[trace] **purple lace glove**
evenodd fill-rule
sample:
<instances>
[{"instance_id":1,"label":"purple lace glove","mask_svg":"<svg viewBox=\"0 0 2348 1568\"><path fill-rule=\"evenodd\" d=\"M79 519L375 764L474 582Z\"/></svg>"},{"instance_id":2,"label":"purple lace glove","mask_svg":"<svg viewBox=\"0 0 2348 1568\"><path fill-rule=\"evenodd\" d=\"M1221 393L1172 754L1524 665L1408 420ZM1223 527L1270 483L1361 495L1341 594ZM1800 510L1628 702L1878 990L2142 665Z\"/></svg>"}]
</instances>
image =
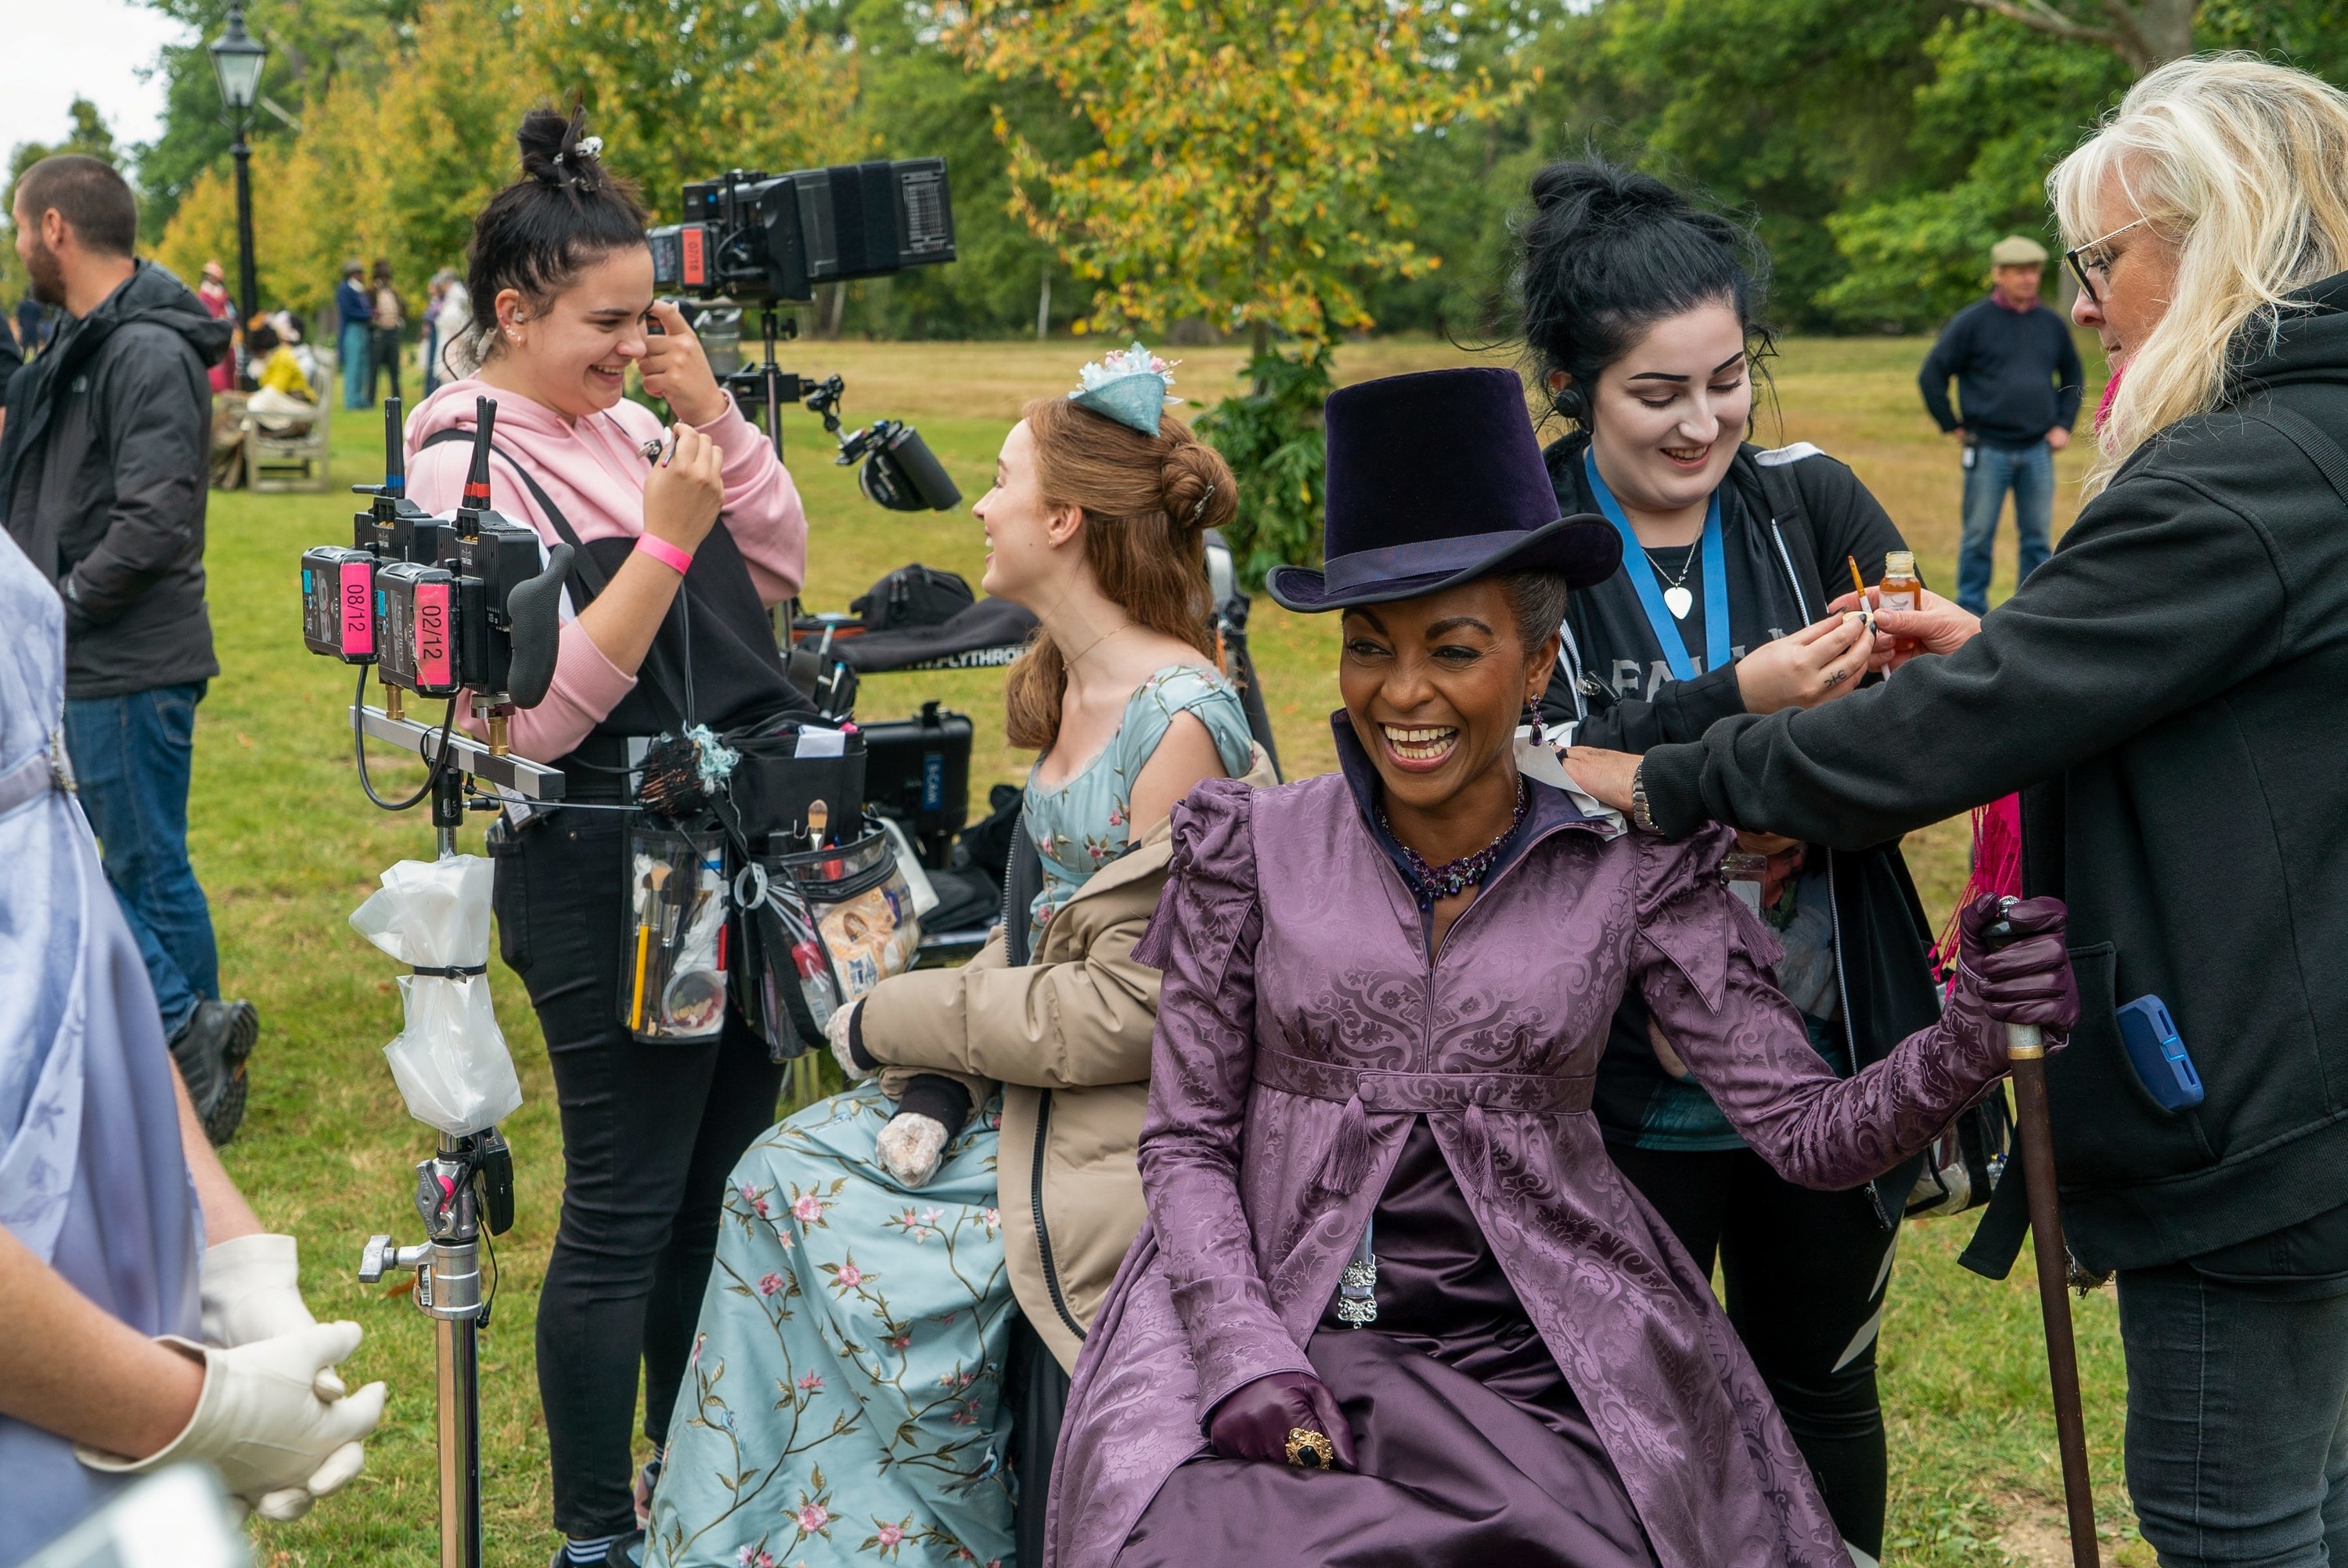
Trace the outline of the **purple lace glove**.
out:
<instances>
[{"instance_id":1,"label":"purple lace glove","mask_svg":"<svg viewBox=\"0 0 2348 1568\"><path fill-rule=\"evenodd\" d=\"M1218 1457L1271 1463L1290 1463L1287 1451L1291 1430L1304 1430L1325 1434L1334 1449L1336 1468L1351 1471L1356 1467L1351 1431L1332 1393L1318 1378L1302 1371L1268 1374L1241 1386L1219 1402L1208 1419L1208 1435Z\"/></svg>"},{"instance_id":2,"label":"purple lace glove","mask_svg":"<svg viewBox=\"0 0 2348 1568\"><path fill-rule=\"evenodd\" d=\"M1982 934L2000 918L2001 898L1985 894L1960 912L1961 940L1957 982L1951 999L1952 1011L1962 1004L1997 1022L2037 1025L2049 1033L2049 1050L2057 1049L2078 1019L2080 1008L2075 978L2065 943L2067 910L2062 900L2044 897L2017 901L2004 914L2018 938L1993 951L1984 945Z\"/></svg>"}]
</instances>

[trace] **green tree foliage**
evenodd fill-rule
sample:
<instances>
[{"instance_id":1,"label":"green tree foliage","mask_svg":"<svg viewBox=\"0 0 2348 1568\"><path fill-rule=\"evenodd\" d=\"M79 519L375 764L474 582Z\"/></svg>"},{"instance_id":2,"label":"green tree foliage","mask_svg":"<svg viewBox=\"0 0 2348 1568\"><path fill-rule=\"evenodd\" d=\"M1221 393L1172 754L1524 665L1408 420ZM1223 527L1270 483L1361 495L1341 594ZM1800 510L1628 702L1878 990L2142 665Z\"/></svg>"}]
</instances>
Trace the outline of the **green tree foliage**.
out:
<instances>
[{"instance_id":1,"label":"green tree foliage","mask_svg":"<svg viewBox=\"0 0 2348 1568\"><path fill-rule=\"evenodd\" d=\"M9 150L6 184L11 208L0 210L0 298L12 302L22 295L27 283L14 245L13 193L15 184L26 169L45 158L63 153L87 154L119 165L119 153L111 131L95 103L77 97L68 105L67 134L55 143L22 142Z\"/></svg>"},{"instance_id":2,"label":"green tree foliage","mask_svg":"<svg viewBox=\"0 0 2348 1568\"><path fill-rule=\"evenodd\" d=\"M297 135L304 105L323 97L343 71L380 72L394 56L402 33L412 27L420 0L255 0L245 7L250 32L268 47L251 136L256 147ZM224 27L229 0L149 0L155 8L191 29L190 42L164 48L156 67L166 95L163 130L155 142L138 149L137 161L142 193L142 228L150 239L160 238L198 177L224 164L232 137L207 48Z\"/></svg>"},{"instance_id":3,"label":"green tree foliage","mask_svg":"<svg viewBox=\"0 0 2348 1568\"><path fill-rule=\"evenodd\" d=\"M680 182L736 167L779 169L839 159L942 154L952 168L961 262L852 285L825 313L844 331L879 336L977 337L1032 331L1049 280L1049 323L1244 332L1299 343L1365 329L1505 333L1512 214L1540 162L1594 149L1694 187L1753 219L1774 260L1773 316L1797 331L1926 330L1979 291L1988 243L2015 231L2050 238L2044 176L2188 22L2196 48L2244 48L2348 82L2348 0L252 0L249 23L271 50L253 134L262 281L271 300L316 307L345 254L390 257L404 288L459 260L474 210L512 172L511 125L528 102L583 97L618 168L640 179L655 211L673 213ZM205 46L220 33L228 0L149 0L191 30L159 63L167 116L156 142L132 149L149 238L175 267L232 251L224 124Z\"/></svg>"},{"instance_id":4,"label":"green tree foliage","mask_svg":"<svg viewBox=\"0 0 2348 1568\"><path fill-rule=\"evenodd\" d=\"M1239 479L1243 505L1224 530L1241 579L1254 585L1274 566L1286 562L1305 563L1318 557L1325 489L1324 453L1321 432L1322 405L1333 388L1327 345L1315 343L1293 357L1271 350L1253 357L1248 366L1252 390L1220 402L1197 421L1196 431L1220 452Z\"/></svg>"},{"instance_id":5,"label":"green tree foliage","mask_svg":"<svg viewBox=\"0 0 2348 1568\"><path fill-rule=\"evenodd\" d=\"M2116 98L2131 78L2125 62L2106 47L2047 40L2004 18L1976 15L1944 19L1927 46L1937 73L1915 96L1915 117L1907 140L1921 166L1910 189L1829 216L1826 223L1847 271L1816 297L1820 314L1838 326L1912 331L1930 328L1983 291L1989 246L2008 233L2024 233L2059 249L2044 191L2044 174L2087 132L2095 114Z\"/></svg>"}]
</instances>

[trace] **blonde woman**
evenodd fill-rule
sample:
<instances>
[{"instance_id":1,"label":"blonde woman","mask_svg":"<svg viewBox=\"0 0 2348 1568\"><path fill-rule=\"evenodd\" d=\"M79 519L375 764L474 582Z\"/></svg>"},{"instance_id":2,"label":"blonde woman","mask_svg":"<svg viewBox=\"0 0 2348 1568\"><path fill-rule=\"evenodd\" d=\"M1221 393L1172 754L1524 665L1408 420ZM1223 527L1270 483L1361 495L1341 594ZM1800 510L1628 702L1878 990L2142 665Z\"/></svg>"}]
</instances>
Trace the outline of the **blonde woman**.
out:
<instances>
[{"instance_id":1,"label":"blonde woman","mask_svg":"<svg viewBox=\"0 0 2348 1568\"><path fill-rule=\"evenodd\" d=\"M2084 1268L2116 1274L2128 1374L2127 1475L2144 1534L2167 1568L2209 1563L2311 1564L2348 1560L2348 97L2312 76L2242 56L2178 61L2147 76L2049 182L2082 292L2073 319L2099 334L2117 381L2099 424L2087 505L2053 558L2003 605L1978 620L1943 601L1883 619L1879 660L1902 665L1888 682L1818 710L1723 720L1695 744L1572 757L1583 783L1677 835L1708 820L1858 848L2021 789L2026 890L2065 898L2083 1016L2048 1072L2066 1237ZM2164 1002L2200 1085L2154 1056L2139 1067L2124 1046L2118 1009L2148 996ZM2024 1204L2009 1177L1966 1261L2003 1276L2020 1241ZM1893 656L1890 636L1921 638L1927 657Z\"/></svg>"}]
</instances>

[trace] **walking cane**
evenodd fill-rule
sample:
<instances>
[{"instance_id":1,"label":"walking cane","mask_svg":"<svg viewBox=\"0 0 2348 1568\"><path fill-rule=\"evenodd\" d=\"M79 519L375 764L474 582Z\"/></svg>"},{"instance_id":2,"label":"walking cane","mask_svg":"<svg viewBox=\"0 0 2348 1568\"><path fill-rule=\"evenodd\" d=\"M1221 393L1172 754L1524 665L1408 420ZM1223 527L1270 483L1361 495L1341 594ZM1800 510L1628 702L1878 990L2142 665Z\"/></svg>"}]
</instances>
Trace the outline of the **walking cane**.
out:
<instances>
[{"instance_id":1,"label":"walking cane","mask_svg":"<svg viewBox=\"0 0 2348 1568\"><path fill-rule=\"evenodd\" d=\"M2035 1261L2074 1564L2075 1568L2099 1568L2100 1560L2084 1432L2083 1409L2067 1284L2068 1258L2061 1227L2044 1074L2044 1046L2042 1031L2036 1025L2007 1024L2007 1046ZM1999 917L1983 934L1985 944L1993 948L2015 939L2007 914L2018 899L2003 899Z\"/></svg>"}]
</instances>

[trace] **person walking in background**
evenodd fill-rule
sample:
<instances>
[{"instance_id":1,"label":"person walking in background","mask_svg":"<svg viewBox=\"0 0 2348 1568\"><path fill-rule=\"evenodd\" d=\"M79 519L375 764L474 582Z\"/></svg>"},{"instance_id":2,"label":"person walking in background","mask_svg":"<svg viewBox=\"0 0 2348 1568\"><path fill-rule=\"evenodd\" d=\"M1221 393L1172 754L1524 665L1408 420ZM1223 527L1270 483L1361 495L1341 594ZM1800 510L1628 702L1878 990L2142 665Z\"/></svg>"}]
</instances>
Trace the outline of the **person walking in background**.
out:
<instances>
[{"instance_id":1,"label":"person walking in background","mask_svg":"<svg viewBox=\"0 0 2348 1568\"><path fill-rule=\"evenodd\" d=\"M226 318L230 312L230 299L225 286L223 266L216 260L208 260L203 265L201 281L196 293L208 313L215 319ZM215 395L231 390L233 355L225 353L209 370L210 385Z\"/></svg>"},{"instance_id":2,"label":"person walking in background","mask_svg":"<svg viewBox=\"0 0 2348 1568\"><path fill-rule=\"evenodd\" d=\"M1996 524L2009 488L2013 494L2019 553L2017 585L2049 558L2054 478L2053 453L2065 448L2083 398L2083 368L2066 322L2039 300L2047 251L2026 237L2009 236L1991 249L1993 291L1952 318L1923 364L1919 381L1926 406L1944 432L1962 440L1965 472L1956 601L1976 614L1987 612ZM1959 408L1952 412L1947 396L1950 377L1957 378Z\"/></svg>"},{"instance_id":3,"label":"person walking in background","mask_svg":"<svg viewBox=\"0 0 2348 1568\"><path fill-rule=\"evenodd\" d=\"M355 257L345 263L342 278L335 295L345 409L359 410L369 405L373 376L369 359L374 304L361 280L366 272L362 262Z\"/></svg>"},{"instance_id":4,"label":"person walking in background","mask_svg":"<svg viewBox=\"0 0 2348 1568\"><path fill-rule=\"evenodd\" d=\"M448 292L456 283L456 274L447 268L434 273L428 287L427 298L421 315L422 328L419 355L420 378L424 395L428 397L441 381L439 354L451 331L447 323ZM455 325L461 331L461 319Z\"/></svg>"},{"instance_id":5,"label":"person walking in background","mask_svg":"<svg viewBox=\"0 0 2348 1568\"><path fill-rule=\"evenodd\" d=\"M18 351L22 360L29 362L46 345L49 333L49 314L33 291L28 288L15 310L15 324Z\"/></svg>"},{"instance_id":6,"label":"person walking in background","mask_svg":"<svg viewBox=\"0 0 2348 1568\"><path fill-rule=\"evenodd\" d=\"M444 270L448 283L439 296L433 320L436 337L427 370L428 385L448 375L450 368L447 361L448 347L464 333L471 319L472 305L467 282L462 277Z\"/></svg>"},{"instance_id":7,"label":"person walking in background","mask_svg":"<svg viewBox=\"0 0 2348 1568\"><path fill-rule=\"evenodd\" d=\"M186 849L194 712L216 673L203 568L211 413L207 368L227 348L232 329L165 269L134 258L137 200L112 166L85 155L46 158L20 177L12 199L16 246L36 294L67 318L46 354L10 382L5 436L0 436L0 511L8 531L64 599L67 638L65 733L84 809L103 845L103 863L151 978L165 1031L209 1136L224 1143L242 1119L245 1063L259 1032L250 1003L220 1000L214 927Z\"/></svg>"},{"instance_id":8,"label":"person walking in background","mask_svg":"<svg viewBox=\"0 0 2348 1568\"><path fill-rule=\"evenodd\" d=\"M380 258L374 264L370 299L372 325L371 352L372 373L369 378L368 402L374 401L376 383L381 376L388 375L390 397L400 398L399 364L406 318L405 302L393 286L391 263Z\"/></svg>"}]
</instances>

